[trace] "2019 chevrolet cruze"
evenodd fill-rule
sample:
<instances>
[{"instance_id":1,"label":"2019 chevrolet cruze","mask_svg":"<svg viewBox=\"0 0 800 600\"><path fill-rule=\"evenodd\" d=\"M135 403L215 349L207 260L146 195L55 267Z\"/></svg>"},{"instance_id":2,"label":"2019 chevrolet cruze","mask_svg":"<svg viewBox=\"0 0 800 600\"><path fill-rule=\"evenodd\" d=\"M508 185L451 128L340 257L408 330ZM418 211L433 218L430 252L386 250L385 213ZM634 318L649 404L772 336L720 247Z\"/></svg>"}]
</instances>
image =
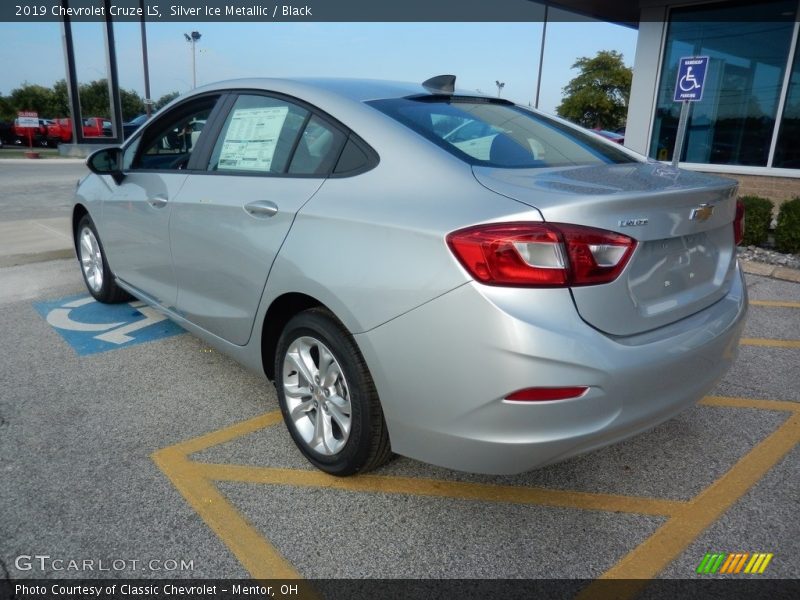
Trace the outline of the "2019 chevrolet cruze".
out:
<instances>
[{"instance_id":1,"label":"2019 chevrolet cruze","mask_svg":"<svg viewBox=\"0 0 800 600\"><path fill-rule=\"evenodd\" d=\"M746 312L746 292L735 254L744 221L734 182L653 162L568 123L502 100L458 92L450 75L415 84L373 81L245 79L208 85L172 102L118 148L99 150L87 160L92 173L78 185L73 214L75 246L88 290L102 303L136 296L254 371L274 381L285 422L300 451L318 468L340 476L381 466L393 452L454 469L497 474L521 472L617 441L656 425L695 402L713 386L733 361Z\"/></svg>"}]
</instances>

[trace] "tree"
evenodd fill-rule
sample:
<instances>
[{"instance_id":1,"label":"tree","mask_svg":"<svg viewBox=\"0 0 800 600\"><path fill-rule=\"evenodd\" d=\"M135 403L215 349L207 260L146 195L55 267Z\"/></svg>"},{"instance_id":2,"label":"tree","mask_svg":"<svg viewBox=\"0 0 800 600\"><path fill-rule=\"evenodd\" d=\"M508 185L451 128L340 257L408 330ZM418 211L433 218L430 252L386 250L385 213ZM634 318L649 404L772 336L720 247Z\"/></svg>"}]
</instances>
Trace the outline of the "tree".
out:
<instances>
[{"instance_id":1,"label":"tree","mask_svg":"<svg viewBox=\"0 0 800 600\"><path fill-rule=\"evenodd\" d=\"M108 115L110 110L110 106L108 90L108 84L106 79L99 79L79 85L79 94L80 100L81 116L85 118L92 117L104 117Z\"/></svg>"},{"instance_id":2,"label":"tree","mask_svg":"<svg viewBox=\"0 0 800 600\"><path fill-rule=\"evenodd\" d=\"M53 105L54 111L51 116L56 117L64 117L70 115L69 104L69 97L67 85L65 79L60 79L54 84L52 89L53 97Z\"/></svg>"},{"instance_id":3,"label":"tree","mask_svg":"<svg viewBox=\"0 0 800 600\"><path fill-rule=\"evenodd\" d=\"M51 88L33 84L25 83L12 91L8 97L0 97L0 118L14 119L19 110L36 110L41 118L48 118L69 116L69 95L66 81L62 79L55 82ZM99 79L79 86L81 112L83 117L107 117L110 113L110 108L107 79ZM120 89L123 121L132 119L145 111L144 101L138 93L132 90Z\"/></svg>"},{"instance_id":4,"label":"tree","mask_svg":"<svg viewBox=\"0 0 800 600\"><path fill-rule=\"evenodd\" d=\"M79 91L81 106L81 112L84 117L97 116L108 116L110 112L110 107L108 89L108 83L106 79L99 79L89 83L80 85ZM122 108L122 117L125 122L144 112L144 102L137 92L120 88L120 97Z\"/></svg>"},{"instance_id":5,"label":"tree","mask_svg":"<svg viewBox=\"0 0 800 600\"><path fill-rule=\"evenodd\" d=\"M154 106L155 110L159 110L174 99L180 95L180 92L174 91L163 95L156 101Z\"/></svg>"},{"instance_id":6,"label":"tree","mask_svg":"<svg viewBox=\"0 0 800 600\"><path fill-rule=\"evenodd\" d=\"M9 121L13 120L17 116L11 105L8 98L0 96L0 121L8 120Z\"/></svg>"},{"instance_id":7,"label":"tree","mask_svg":"<svg viewBox=\"0 0 800 600\"><path fill-rule=\"evenodd\" d=\"M120 89L121 102L123 117L123 121L128 121L145 112L145 108L144 101L140 95L134 91L126 89Z\"/></svg>"},{"instance_id":8,"label":"tree","mask_svg":"<svg viewBox=\"0 0 800 600\"><path fill-rule=\"evenodd\" d=\"M632 69L624 65L622 54L615 51L601 51L593 58L581 57L571 67L575 69L580 69L580 73L563 88L564 98L556 110L558 115L586 127L598 127L602 129L616 129L623 126L626 120L632 77Z\"/></svg>"},{"instance_id":9,"label":"tree","mask_svg":"<svg viewBox=\"0 0 800 600\"><path fill-rule=\"evenodd\" d=\"M40 85L26 83L12 91L8 99L9 104L15 113L22 110L30 110L38 112L41 119L51 116L54 108L53 103L53 93L51 89Z\"/></svg>"}]
</instances>

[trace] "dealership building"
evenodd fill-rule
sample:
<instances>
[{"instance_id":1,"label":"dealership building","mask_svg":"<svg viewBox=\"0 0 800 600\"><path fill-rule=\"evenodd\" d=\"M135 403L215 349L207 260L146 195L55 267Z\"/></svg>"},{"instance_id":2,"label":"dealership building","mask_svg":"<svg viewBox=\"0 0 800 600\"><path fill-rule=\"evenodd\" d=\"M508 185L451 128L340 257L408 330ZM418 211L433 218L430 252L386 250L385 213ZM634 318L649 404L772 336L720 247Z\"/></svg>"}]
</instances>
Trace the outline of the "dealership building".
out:
<instances>
[{"instance_id":1,"label":"dealership building","mask_svg":"<svg viewBox=\"0 0 800 600\"><path fill-rule=\"evenodd\" d=\"M681 57L708 56L702 99L692 104L680 162L684 168L727 175L740 180L742 194L757 194L779 202L800 195L800 47L798 43L800 0L528 0L535 4L639 28L626 130L625 146L656 159L671 161L682 103L673 100ZM72 99L77 98L77 83L70 25L65 22L64 36L67 53L67 78ZM110 84L112 91L118 87L112 22L105 20ZM111 93L113 122L117 140L121 140L121 108L118 94ZM78 133L76 151L85 151Z\"/></svg>"},{"instance_id":2,"label":"dealership building","mask_svg":"<svg viewBox=\"0 0 800 600\"><path fill-rule=\"evenodd\" d=\"M732 176L740 181L742 194L756 194L780 201L800 195L800 47L798 40L800 0L725 1L691 0L565 0L551 4L607 21L632 24L639 30L626 132L625 146L656 159L671 161L682 103L673 101L680 58L705 55L709 59L701 101L693 101L680 163L682 167Z\"/></svg>"}]
</instances>

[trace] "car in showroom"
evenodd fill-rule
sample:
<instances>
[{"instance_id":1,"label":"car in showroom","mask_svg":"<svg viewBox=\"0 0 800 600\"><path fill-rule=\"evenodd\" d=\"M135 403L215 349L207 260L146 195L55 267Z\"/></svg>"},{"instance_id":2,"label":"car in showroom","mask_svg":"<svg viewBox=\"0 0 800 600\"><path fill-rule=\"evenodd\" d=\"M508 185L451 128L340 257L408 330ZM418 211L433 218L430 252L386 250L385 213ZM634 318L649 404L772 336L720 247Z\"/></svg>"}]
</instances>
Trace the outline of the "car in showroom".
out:
<instances>
[{"instance_id":1,"label":"car in showroom","mask_svg":"<svg viewBox=\"0 0 800 600\"><path fill-rule=\"evenodd\" d=\"M395 453L453 469L494 474L519 473L612 443L648 429L692 405L713 387L734 360L747 309L746 290L736 256L745 218L734 181L656 163L564 121L504 100L456 91L454 76L437 76L421 84L339 79L242 79L207 85L171 102L122 145L97 151L86 161L91 171L77 187L72 217L76 253L89 292L102 303L141 299L211 345L274 383L284 420L297 446L310 462L330 474L347 475L379 467Z\"/></svg>"}]
</instances>

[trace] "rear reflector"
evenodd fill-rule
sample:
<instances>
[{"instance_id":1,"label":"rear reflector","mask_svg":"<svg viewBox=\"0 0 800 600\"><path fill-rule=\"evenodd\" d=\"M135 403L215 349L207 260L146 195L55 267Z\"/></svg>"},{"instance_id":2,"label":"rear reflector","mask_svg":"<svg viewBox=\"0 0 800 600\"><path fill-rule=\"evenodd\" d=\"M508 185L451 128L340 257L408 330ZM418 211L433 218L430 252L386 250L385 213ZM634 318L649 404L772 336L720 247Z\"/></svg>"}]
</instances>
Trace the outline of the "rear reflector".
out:
<instances>
[{"instance_id":1,"label":"rear reflector","mask_svg":"<svg viewBox=\"0 0 800 600\"><path fill-rule=\"evenodd\" d=\"M582 386L576 386L574 387L567 387L547 388L541 387L524 389L515 392L506 397L506 400L517 401L545 401L560 400L581 397L588 389L588 387Z\"/></svg>"},{"instance_id":2,"label":"rear reflector","mask_svg":"<svg viewBox=\"0 0 800 600\"><path fill-rule=\"evenodd\" d=\"M745 207L741 199L737 199L736 206L736 212L734 222L733 221L735 245L740 245L743 241L745 226Z\"/></svg>"},{"instance_id":3,"label":"rear reflector","mask_svg":"<svg viewBox=\"0 0 800 600\"><path fill-rule=\"evenodd\" d=\"M571 224L551 223L512 222L478 225L453 232L447 236L447 243L454 255L476 280L487 285L533 287L558 287L579 286L609 283L618 277L630 259L637 242L630 237L609 231Z\"/></svg>"}]
</instances>

